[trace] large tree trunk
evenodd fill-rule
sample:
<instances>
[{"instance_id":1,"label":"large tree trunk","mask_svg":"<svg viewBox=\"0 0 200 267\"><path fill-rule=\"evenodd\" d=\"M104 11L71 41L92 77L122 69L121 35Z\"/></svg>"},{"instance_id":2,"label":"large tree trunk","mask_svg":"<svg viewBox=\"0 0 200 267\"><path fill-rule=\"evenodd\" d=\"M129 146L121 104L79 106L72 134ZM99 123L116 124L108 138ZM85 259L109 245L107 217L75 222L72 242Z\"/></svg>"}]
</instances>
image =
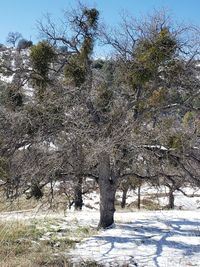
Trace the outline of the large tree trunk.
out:
<instances>
[{"instance_id":1,"label":"large tree trunk","mask_svg":"<svg viewBox=\"0 0 200 267\"><path fill-rule=\"evenodd\" d=\"M111 171L110 161L110 157L108 153L106 152L102 152L99 156L99 178L100 200L100 219L98 227L100 228L104 228L104 229L110 226L114 223L115 202L115 197L117 186L117 174L113 171Z\"/></svg>"}]
</instances>

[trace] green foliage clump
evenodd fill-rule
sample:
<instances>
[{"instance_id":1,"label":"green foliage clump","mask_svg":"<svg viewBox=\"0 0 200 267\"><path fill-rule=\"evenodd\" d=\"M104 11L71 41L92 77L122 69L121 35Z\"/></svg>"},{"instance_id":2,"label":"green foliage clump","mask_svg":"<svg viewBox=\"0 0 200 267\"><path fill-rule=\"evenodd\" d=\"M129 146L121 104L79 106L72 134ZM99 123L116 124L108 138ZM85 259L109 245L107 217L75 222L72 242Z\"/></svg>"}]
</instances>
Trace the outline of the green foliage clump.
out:
<instances>
[{"instance_id":1,"label":"green foliage clump","mask_svg":"<svg viewBox=\"0 0 200 267\"><path fill-rule=\"evenodd\" d=\"M171 59L176 50L176 41L167 28L164 28L154 36L153 40L149 39L143 39L139 41L135 52L136 58L138 62L142 63L147 67L155 69L156 68L166 61Z\"/></svg>"},{"instance_id":2,"label":"green foliage clump","mask_svg":"<svg viewBox=\"0 0 200 267\"><path fill-rule=\"evenodd\" d=\"M168 137L168 147L173 149L182 150L184 142L183 139L183 135L181 133L177 133L177 134L172 135Z\"/></svg>"},{"instance_id":3,"label":"green foliage clump","mask_svg":"<svg viewBox=\"0 0 200 267\"><path fill-rule=\"evenodd\" d=\"M84 11L85 12L83 12L87 19L87 22L88 26L94 30L96 30L98 25L99 10L98 12L98 10L94 8L90 9L85 8Z\"/></svg>"},{"instance_id":4,"label":"green foliage clump","mask_svg":"<svg viewBox=\"0 0 200 267\"><path fill-rule=\"evenodd\" d=\"M144 84L150 80L153 75L153 73L151 69L141 65L135 64L132 69L132 74L130 78L130 81L133 85L137 85Z\"/></svg>"},{"instance_id":5,"label":"green foliage clump","mask_svg":"<svg viewBox=\"0 0 200 267\"><path fill-rule=\"evenodd\" d=\"M78 53L77 54L70 57L65 67L64 73L68 83L72 83L76 86L81 86L86 80L86 76L88 73L88 66L90 65L91 61L90 62L90 57L93 51L94 42L94 38L96 34L98 23L99 12L95 9L94 8L90 9L84 8L82 11L82 15L80 19L77 17L73 20L73 24L78 28L82 36L80 43L80 48Z\"/></svg>"},{"instance_id":6,"label":"green foliage clump","mask_svg":"<svg viewBox=\"0 0 200 267\"><path fill-rule=\"evenodd\" d=\"M97 105L98 109L99 109L104 112L109 112L110 108L110 103L112 99L113 95L113 91L109 88L108 87L106 83L105 83L98 87Z\"/></svg>"},{"instance_id":7,"label":"green foliage clump","mask_svg":"<svg viewBox=\"0 0 200 267\"><path fill-rule=\"evenodd\" d=\"M92 37L90 36L86 36L83 42L82 46L80 50L80 56L79 54L80 62L82 62L84 65L85 60L87 60L90 55L91 55L93 50L93 46L94 42Z\"/></svg>"},{"instance_id":8,"label":"green foliage clump","mask_svg":"<svg viewBox=\"0 0 200 267\"><path fill-rule=\"evenodd\" d=\"M73 84L78 87L82 85L85 82L86 78L86 71L83 63L82 65L79 57L74 55L69 60L68 64L65 65L64 74L67 82L71 84Z\"/></svg>"},{"instance_id":9,"label":"green foliage clump","mask_svg":"<svg viewBox=\"0 0 200 267\"><path fill-rule=\"evenodd\" d=\"M43 42L39 42L36 46L35 44L31 49L31 53L30 56L32 61L33 67L42 77L46 77L48 73L49 68L49 64L52 62L55 57L55 53L53 48L50 46L48 42L44 41Z\"/></svg>"},{"instance_id":10,"label":"green foliage clump","mask_svg":"<svg viewBox=\"0 0 200 267\"><path fill-rule=\"evenodd\" d=\"M99 13L97 9L93 8L92 9L84 8L82 12L82 19L77 19L74 21L80 29L81 33L82 31L83 39L82 44L81 46L79 58L82 63L84 63L84 61L88 59L88 58L91 54L93 50L94 41L94 37L96 34L98 23Z\"/></svg>"},{"instance_id":11,"label":"green foliage clump","mask_svg":"<svg viewBox=\"0 0 200 267\"><path fill-rule=\"evenodd\" d=\"M147 82L155 75L158 70L158 68L171 59L175 53L176 49L176 41L175 39L167 28L164 28L157 32L156 35L151 38L146 38L139 40L134 53L135 57L135 61L133 67L133 71L132 73L134 82L137 84L143 84Z\"/></svg>"},{"instance_id":12,"label":"green foliage clump","mask_svg":"<svg viewBox=\"0 0 200 267\"><path fill-rule=\"evenodd\" d=\"M194 112L189 111L187 112L186 112L183 118L183 123L185 126L189 126L193 121L194 123L194 117L195 119L194 115L195 116Z\"/></svg>"},{"instance_id":13,"label":"green foliage clump","mask_svg":"<svg viewBox=\"0 0 200 267\"><path fill-rule=\"evenodd\" d=\"M34 77L36 84L40 90L39 95L39 97L42 97L43 94L48 81L49 65L53 62L56 57L55 51L49 43L45 41L42 41L32 47L31 50L30 56L33 67L36 73L35 77Z\"/></svg>"},{"instance_id":14,"label":"green foliage clump","mask_svg":"<svg viewBox=\"0 0 200 267\"><path fill-rule=\"evenodd\" d=\"M160 88L158 89L153 91L153 92L151 96L148 100L148 103L149 105L154 107L159 106L163 104L166 98L166 90L164 88Z\"/></svg>"}]
</instances>

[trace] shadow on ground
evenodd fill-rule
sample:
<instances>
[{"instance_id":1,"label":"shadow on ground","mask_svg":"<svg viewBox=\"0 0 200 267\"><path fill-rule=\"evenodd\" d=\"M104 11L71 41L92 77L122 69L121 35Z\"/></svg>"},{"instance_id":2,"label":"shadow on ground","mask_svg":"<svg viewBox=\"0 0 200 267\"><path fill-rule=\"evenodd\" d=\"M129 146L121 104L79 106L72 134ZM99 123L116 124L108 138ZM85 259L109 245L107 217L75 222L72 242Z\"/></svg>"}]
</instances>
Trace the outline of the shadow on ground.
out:
<instances>
[{"instance_id":1,"label":"shadow on ground","mask_svg":"<svg viewBox=\"0 0 200 267\"><path fill-rule=\"evenodd\" d=\"M162 257L166 257L167 253L169 254L169 261L178 255L179 258L186 257L186 258L195 255L200 257L200 221L189 220L184 218L167 220L151 219L150 220L146 219L140 220L127 224L118 224L115 229L110 229L105 231L100 235L94 236L78 246L78 255L84 255L80 250L84 250L85 255L92 256L98 261L103 262L119 262L118 266L123 266L121 262L129 262L131 266L152 266L159 267L164 266ZM145 261L147 265L142 265L141 263L145 264ZM136 259L140 259L138 263ZM174 250L174 255L171 254ZM111 266L117 266L117 265L109 265Z\"/></svg>"}]
</instances>

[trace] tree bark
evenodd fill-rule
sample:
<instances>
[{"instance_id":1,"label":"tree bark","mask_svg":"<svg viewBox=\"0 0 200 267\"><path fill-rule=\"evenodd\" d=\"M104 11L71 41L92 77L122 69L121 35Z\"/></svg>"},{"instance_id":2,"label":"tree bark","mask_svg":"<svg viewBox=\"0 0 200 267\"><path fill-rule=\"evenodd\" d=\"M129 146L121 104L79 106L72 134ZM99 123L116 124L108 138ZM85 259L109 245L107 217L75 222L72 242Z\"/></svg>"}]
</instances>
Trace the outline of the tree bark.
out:
<instances>
[{"instance_id":1,"label":"tree bark","mask_svg":"<svg viewBox=\"0 0 200 267\"><path fill-rule=\"evenodd\" d=\"M78 180L76 186L75 184L74 193L74 206L75 210L82 210L83 203L82 192L82 187L83 179L80 175L80 177L78 177Z\"/></svg>"},{"instance_id":2,"label":"tree bark","mask_svg":"<svg viewBox=\"0 0 200 267\"><path fill-rule=\"evenodd\" d=\"M73 144L72 155L73 153L74 163L75 178L74 193L74 206L75 210L82 210L83 202L82 193L83 181L83 177L82 173L84 166L84 158L82 149L82 145L80 141L78 140Z\"/></svg>"},{"instance_id":3,"label":"tree bark","mask_svg":"<svg viewBox=\"0 0 200 267\"><path fill-rule=\"evenodd\" d=\"M174 193L173 195L174 192L172 188L169 188L169 202L168 206L169 204L169 209L174 209Z\"/></svg>"},{"instance_id":4,"label":"tree bark","mask_svg":"<svg viewBox=\"0 0 200 267\"><path fill-rule=\"evenodd\" d=\"M128 184L124 186L122 190L122 195L121 208L125 208L126 204L127 194L129 188L129 184Z\"/></svg>"},{"instance_id":5,"label":"tree bark","mask_svg":"<svg viewBox=\"0 0 200 267\"><path fill-rule=\"evenodd\" d=\"M141 207L141 184L139 184L138 187L138 199L137 204L139 211Z\"/></svg>"},{"instance_id":6,"label":"tree bark","mask_svg":"<svg viewBox=\"0 0 200 267\"><path fill-rule=\"evenodd\" d=\"M101 152L99 156L99 182L98 180L100 192L100 219L99 223L98 228L107 228L113 224L114 222L115 202L115 197L117 186L117 182L118 178L116 172L112 171L111 168L110 161L110 157L108 153L106 152Z\"/></svg>"}]
</instances>

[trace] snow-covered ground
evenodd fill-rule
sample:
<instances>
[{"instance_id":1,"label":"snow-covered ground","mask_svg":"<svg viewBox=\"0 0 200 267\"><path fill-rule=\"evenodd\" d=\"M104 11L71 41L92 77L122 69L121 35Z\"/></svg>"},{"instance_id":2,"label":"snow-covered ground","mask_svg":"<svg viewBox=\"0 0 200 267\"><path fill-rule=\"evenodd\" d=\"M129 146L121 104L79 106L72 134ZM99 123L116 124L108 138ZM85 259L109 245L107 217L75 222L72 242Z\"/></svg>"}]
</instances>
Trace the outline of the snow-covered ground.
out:
<instances>
[{"instance_id":1,"label":"snow-covered ground","mask_svg":"<svg viewBox=\"0 0 200 267\"><path fill-rule=\"evenodd\" d=\"M101 232L97 235L90 238L78 244L76 248L70 252L70 256L72 256L75 262L94 260L107 266L122 266L128 263L129 266L148 267L169 267L200 266L200 211L144 211L142 212L120 213L116 213L116 224L115 228L106 230ZM95 217L93 212L90 217Z\"/></svg>"},{"instance_id":2,"label":"snow-covered ground","mask_svg":"<svg viewBox=\"0 0 200 267\"><path fill-rule=\"evenodd\" d=\"M114 228L105 230L100 230L97 235L85 239L69 252L67 251L65 256L71 258L74 263L74 267L81 262L96 261L106 266L126 266L125 264L130 264L127 266L149 267L181 267L200 266L200 211L187 211L179 210L168 211L146 211L124 212L117 212L115 215L116 224ZM17 213L2 214L0 219L12 219L16 220L35 218L41 219L45 217L56 218L60 221L59 227L66 229L73 226L75 222L78 226L96 227L98 222L99 216L98 211L87 211L77 212L71 211L67 213L65 218L62 214L35 214L28 212Z\"/></svg>"},{"instance_id":3,"label":"snow-covered ground","mask_svg":"<svg viewBox=\"0 0 200 267\"><path fill-rule=\"evenodd\" d=\"M189 197L185 196L181 193L182 192L176 191L174 193L175 202L174 200L175 208L175 209L180 210L195 210L200 209L200 189L196 188L192 188L186 187L182 189L185 193L193 197ZM146 199L148 199L154 202L158 207L159 205L161 210L162 209L167 206L169 201L168 198L168 188L164 187L150 187L146 185L141 188L141 200ZM87 210L91 209L92 210L98 210L99 206L99 194L98 194L94 192L84 196L84 209ZM133 206L131 204L137 201L137 191L129 190L127 194L127 206L129 207ZM118 191L116 195L117 199L120 203L122 196L122 192ZM143 208L142 202L141 204L141 208Z\"/></svg>"},{"instance_id":4,"label":"snow-covered ground","mask_svg":"<svg viewBox=\"0 0 200 267\"><path fill-rule=\"evenodd\" d=\"M179 192L175 192L175 200L176 210L165 210L150 211L142 209L141 211L134 210L129 212L121 210L115 213L115 227L105 230L100 230L95 236L85 239L74 248L69 251L66 251L65 256L71 258L75 266L79 266L79 262L96 261L106 266L127 266L150 267L188 267L193 266L200 267L200 202L199 191L195 191L196 196L189 198L183 195ZM66 229L73 226L75 222L78 226L96 227L98 223L99 217L98 204L99 206L99 197L97 193L92 193L88 196L84 196L85 207L81 213L73 210L67 211L65 216L61 213L42 212L37 210L30 210L18 212L0 213L0 220L4 220L40 219L48 216L59 220L59 228ZM159 197L154 200L165 206L168 200L163 194L167 189L161 188L159 192L152 188L144 187L142 190L142 198L147 197L155 198L155 193L159 193ZM129 204L137 198L136 193L129 191L127 200ZM194 190L186 188L183 190L188 194L192 195ZM119 200L121 195L119 191L117 194Z\"/></svg>"},{"instance_id":5,"label":"snow-covered ground","mask_svg":"<svg viewBox=\"0 0 200 267\"><path fill-rule=\"evenodd\" d=\"M106 266L122 266L126 264L130 266L147 267L177 267L196 266L200 267L200 209L200 190L188 188L183 188L184 192L190 195L197 195L190 198L177 191L175 193L175 205L176 209L171 211L166 210L154 211L148 211L120 212L116 212L115 217L116 224L115 228L102 231L97 235L85 240L76 246L75 250L71 250L70 254L74 262L78 262L90 260L94 260ZM167 188L161 187L156 189L152 187L144 186L141 191L141 198L149 198L155 201L162 207L168 205L168 198L164 195L168 192ZM72 213L76 217L80 224L90 225L97 225L99 214L93 211L89 213L85 211L80 214ZM99 199L98 195L94 193L85 197L84 201L86 205L84 210L88 210L87 207L98 209ZM134 202L137 198L136 192L129 191L127 197L127 204ZM121 193L117 192L118 200L121 198ZM154 194L158 194L157 198Z\"/></svg>"}]
</instances>

